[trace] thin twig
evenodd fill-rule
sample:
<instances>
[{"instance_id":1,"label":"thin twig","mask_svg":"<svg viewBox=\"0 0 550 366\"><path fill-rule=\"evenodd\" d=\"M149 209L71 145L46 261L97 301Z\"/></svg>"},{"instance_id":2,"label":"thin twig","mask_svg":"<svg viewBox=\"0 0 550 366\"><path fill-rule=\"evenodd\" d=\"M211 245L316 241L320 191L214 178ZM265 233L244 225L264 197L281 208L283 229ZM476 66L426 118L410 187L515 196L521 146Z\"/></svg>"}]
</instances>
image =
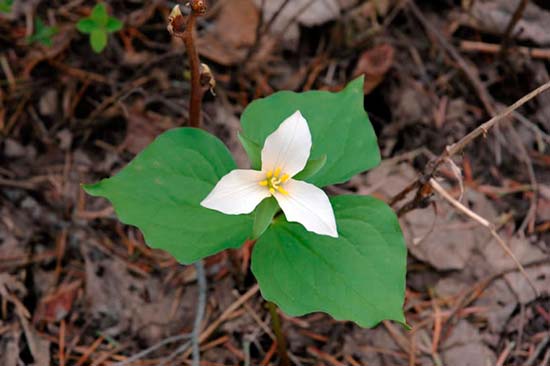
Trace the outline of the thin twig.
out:
<instances>
[{"instance_id":1,"label":"thin twig","mask_svg":"<svg viewBox=\"0 0 550 366\"><path fill-rule=\"evenodd\" d=\"M508 49L513 31L516 25L522 17L525 10L530 0L521 0L514 12L507 26L502 38L501 46L499 55L501 59L504 57Z\"/></svg>"},{"instance_id":2,"label":"thin twig","mask_svg":"<svg viewBox=\"0 0 550 366\"><path fill-rule=\"evenodd\" d=\"M226 320L231 316L231 314L241 306L259 291L259 286L256 284L240 297L223 312L220 317L209 326L199 337L199 341L201 344L208 339L213 332ZM184 358L187 358L189 355L189 350L185 350Z\"/></svg>"},{"instance_id":3,"label":"thin twig","mask_svg":"<svg viewBox=\"0 0 550 366\"><path fill-rule=\"evenodd\" d=\"M533 366L537 360L537 359L544 350L548 349L547 346L550 342L550 334L547 334L541 341L537 346L531 355L528 359L524 364L524 366ZM543 366L547 365L547 363L542 363L539 365Z\"/></svg>"},{"instance_id":4,"label":"thin twig","mask_svg":"<svg viewBox=\"0 0 550 366\"><path fill-rule=\"evenodd\" d=\"M497 114L490 95L484 86L476 72L473 69L453 46L444 38L443 33L434 27L425 17L413 1L409 1L408 4L412 12L428 32L433 35L441 46L454 60L466 75L472 85L476 91L482 103L489 114L489 115L493 116Z\"/></svg>"},{"instance_id":5,"label":"thin twig","mask_svg":"<svg viewBox=\"0 0 550 366\"><path fill-rule=\"evenodd\" d=\"M532 99L550 89L550 82L547 82L521 98L503 111L475 129L456 143L450 146L445 153L446 157L452 156L463 150L464 147L479 136L487 134L488 131L508 116L514 111L519 108Z\"/></svg>"},{"instance_id":6,"label":"thin twig","mask_svg":"<svg viewBox=\"0 0 550 366\"><path fill-rule=\"evenodd\" d=\"M185 339L189 339L191 336L191 334L185 334L179 335L169 337L142 351L123 361L117 362L111 366L126 366L140 359L157 350L166 345L174 342L178 342Z\"/></svg>"},{"instance_id":7,"label":"thin twig","mask_svg":"<svg viewBox=\"0 0 550 366\"><path fill-rule=\"evenodd\" d=\"M493 54L498 54L501 49L501 45L497 44L477 41L461 40L460 43L460 49L465 52L471 53L475 52L479 52ZM536 59L542 59L546 60L550 59L550 49L546 48L537 48L521 46L514 46L513 48L509 48L508 51L513 51L525 56Z\"/></svg>"},{"instance_id":8,"label":"thin twig","mask_svg":"<svg viewBox=\"0 0 550 366\"><path fill-rule=\"evenodd\" d=\"M193 355L192 366L200 366L200 343L199 339L202 322L204 316L206 303L207 283L203 264L202 260L195 263L199 293L197 305L197 309L192 335L192 345Z\"/></svg>"},{"instance_id":9,"label":"thin twig","mask_svg":"<svg viewBox=\"0 0 550 366\"><path fill-rule=\"evenodd\" d=\"M423 174L397 194L389 201L391 206L395 206L399 202L406 198L408 194L416 189L421 190L434 175L441 164L451 157L460 152L469 144L480 136L488 134L489 130L513 113L517 109L539 95L550 89L550 82L547 82L524 96L500 113L476 128L454 144L447 146L444 152L438 157L429 162L424 170ZM406 205L412 206L407 212L419 206L423 197L422 195L417 194L414 200Z\"/></svg>"},{"instance_id":10,"label":"thin twig","mask_svg":"<svg viewBox=\"0 0 550 366\"><path fill-rule=\"evenodd\" d=\"M538 296L538 290L529 277L523 266L509 247L497 232L495 227L487 220L471 210L455 199L432 177L429 181L430 186L456 209L480 224L486 228L490 232L493 237L503 249L512 259L529 284Z\"/></svg>"}]
</instances>

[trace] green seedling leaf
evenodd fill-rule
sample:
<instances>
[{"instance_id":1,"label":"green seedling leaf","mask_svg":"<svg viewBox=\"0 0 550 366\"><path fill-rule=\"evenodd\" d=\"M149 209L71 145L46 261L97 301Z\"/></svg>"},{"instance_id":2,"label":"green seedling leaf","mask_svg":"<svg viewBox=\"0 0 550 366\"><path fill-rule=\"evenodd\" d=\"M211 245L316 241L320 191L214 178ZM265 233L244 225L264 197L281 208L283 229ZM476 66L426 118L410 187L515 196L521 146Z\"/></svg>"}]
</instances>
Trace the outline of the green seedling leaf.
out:
<instances>
[{"instance_id":1,"label":"green seedling leaf","mask_svg":"<svg viewBox=\"0 0 550 366\"><path fill-rule=\"evenodd\" d=\"M92 10L92 12L90 16L79 21L76 25L77 29L81 32L89 35L92 48L97 54L103 51L107 44L108 38L108 34L122 29L123 23L119 20L109 15L105 3L98 3Z\"/></svg>"},{"instance_id":2,"label":"green seedling leaf","mask_svg":"<svg viewBox=\"0 0 550 366\"><path fill-rule=\"evenodd\" d=\"M259 146L263 146L266 137L276 129L284 119L299 109L308 122L312 135L313 144L311 158L318 159L323 155L327 155L327 161L323 168L311 178L310 182L322 186L345 182L356 174L372 168L380 163L380 154L374 130L364 109L363 76L351 82L343 91L336 93L321 91L311 91L303 93L298 93L287 91L278 92L268 97L254 101L247 107L242 116L241 121L244 135L250 140ZM249 154L250 159L255 158Z\"/></svg>"},{"instance_id":3,"label":"green seedling leaf","mask_svg":"<svg viewBox=\"0 0 550 366\"><path fill-rule=\"evenodd\" d=\"M181 128L168 131L160 136L121 171L115 176L95 184L85 185L84 189L91 195L104 197L111 201L120 220L125 223L136 226L143 232L146 241L151 247L166 250L182 263L190 263L228 248L237 248L249 237L253 226L253 215L227 215L202 207L199 202L208 195L219 179L237 167L228 150L219 139L204 131L191 128Z\"/></svg>"},{"instance_id":4,"label":"green seedling leaf","mask_svg":"<svg viewBox=\"0 0 550 366\"><path fill-rule=\"evenodd\" d=\"M112 33L120 30L123 28L123 22L113 17L110 17L107 22L106 26L105 27L107 31L108 32Z\"/></svg>"},{"instance_id":5,"label":"green seedling leaf","mask_svg":"<svg viewBox=\"0 0 550 366\"><path fill-rule=\"evenodd\" d=\"M273 197L270 197L265 199L259 204L255 210L253 230L252 239L256 239L260 237L266 230L272 222L274 216L279 209L277 202Z\"/></svg>"},{"instance_id":6,"label":"green seedling leaf","mask_svg":"<svg viewBox=\"0 0 550 366\"><path fill-rule=\"evenodd\" d=\"M51 47L53 44L52 38L58 33L57 27L47 27L44 23L40 18L36 18L34 26L34 34L27 38L27 42L30 44L37 42L49 47Z\"/></svg>"},{"instance_id":7,"label":"green seedling leaf","mask_svg":"<svg viewBox=\"0 0 550 366\"><path fill-rule=\"evenodd\" d=\"M261 147L257 144L242 134L238 132L238 137L244 149L249 157L252 169L257 170L261 170Z\"/></svg>"},{"instance_id":8,"label":"green seedling leaf","mask_svg":"<svg viewBox=\"0 0 550 366\"><path fill-rule=\"evenodd\" d=\"M96 23L101 26L105 27L109 21L109 17L106 6L104 3L99 3L94 6L90 18Z\"/></svg>"},{"instance_id":9,"label":"green seedling leaf","mask_svg":"<svg viewBox=\"0 0 550 366\"><path fill-rule=\"evenodd\" d=\"M264 298L275 303L289 315L298 316L317 311L325 312L340 320L351 320L364 327L372 327L384 319L393 320L406 324L402 308L405 294L406 248L396 215L385 203L374 198L362 196L339 196L331 199L337 221L339 237L333 238L314 234L305 230L301 225L277 218L256 244L252 256L252 270L258 281Z\"/></svg>"},{"instance_id":10,"label":"green seedling leaf","mask_svg":"<svg viewBox=\"0 0 550 366\"><path fill-rule=\"evenodd\" d=\"M107 44L107 33L102 29L95 29L91 32L90 37L90 42L93 50L97 53L99 53L103 51Z\"/></svg>"},{"instance_id":11,"label":"green seedling leaf","mask_svg":"<svg viewBox=\"0 0 550 366\"><path fill-rule=\"evenodd\" d=\"M295 176L294 179L301 180L307 180L313 176L323 168L326 163L327 159L327 155L322 155L320 158L311 160L308 161L304 169Z\"/></svg>"},{"instance_id":12,"label":"green seedling leaf","mask_svg":"<svg viewBox=\"0 0 550 366\"><path fill-rule=\"evenodd\" d=\"M0 13L5 13L7 14L11 12L14 1L12 0L0 0Z\"/></svg>"},{"instance_id":13,"label":"green seedling leaf","mask_svg":"<svg viewBox=\"0 0 550 366\"><path fill-rule=\"evenodd\" d=\"M82 33L88 34L93 33L91 32L97 28L97 26L93 19L88 18L84 18L84 19L79 20L76 25L77 30L78 30Z\"/></svg>"}]
</instances>

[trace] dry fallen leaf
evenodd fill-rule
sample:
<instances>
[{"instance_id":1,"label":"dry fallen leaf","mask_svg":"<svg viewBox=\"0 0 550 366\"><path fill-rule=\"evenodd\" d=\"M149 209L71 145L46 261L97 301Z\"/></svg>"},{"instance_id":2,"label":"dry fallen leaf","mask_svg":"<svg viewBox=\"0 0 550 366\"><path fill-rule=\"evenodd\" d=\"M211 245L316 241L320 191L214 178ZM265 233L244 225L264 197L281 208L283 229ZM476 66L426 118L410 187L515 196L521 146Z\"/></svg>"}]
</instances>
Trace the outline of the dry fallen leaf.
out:
<instances>
[{"instance_id":1,"label":"dry fallen leaf","mask_svg":"<svg viewBox=\"0 0 550 366\"><path fill-rule=\"evenodd\" d=\"M452 270L463 269L469 261L476 246L487 239L488 235L486 229L459 214L456 210L443 201L437 199L437 212L430 208L410 212L400 220L409 250L417 258L430 264L440 270ZM416 174L408 164L403 163L398 165L386 163L382 163L378 168L371 170L367 176L367 182L372 188L375 195L384 198L392 197L409 184ZM487 219L493 219L496 215L491 203L482 195L474 191L466 190L464 197L464 202L472 202L472 209Z\"/></svg>"},{"instance_id":2,"label":"dry fallen leaf","mask_svg":"<svg viewBox=\"0 0 550 366\"><path fill-rule=\"evenodd\" d=\"M340 4L338 0L291 0L280 13L270 29L271 33L282 37L286 45L292 48L296 47L299 36L299 25L310 27L322 24L335 19L340 15ZM269 21L272 17L280 8L286 0L270 0L265 2L263 12L264 22ZM261 6L262 0L255 0L256 5Z\"/></svg>"},{"instance_id":3,"label":"dry fallen leaf","mask_svg":"<svg viewBox=\"0 0 550 366\"><path fill-rule=\"evenodd\" d=\"M162 284L158 277L137 275L129 270L126 263L116 258L100 258L97 252L90 248L83 248L82 252L85 259L86 273L86 298L89 305L90 312L104 327L106 334L115 335L128 331L151 344L186 327L191 328L197 295L195 286L185 287L185 296L181 298L172 292L166 293L167 286ZM112 319L117 319L114 327Z\"/></svg>"},{"instance_id":4,"label":"dry fallen leaf","mask_svg":"<svg viewBox=\"0 0 550 366\"><path fill-rule=\"evenodd\" d=\"M258 10L252 0L233 0L224 2L221 6L218 17L213 27L204 35L199 38L197 47L201 55L222 65L227 66L234 65L242 62L247 53L247 50L254 44L256 35L256 30L259 20L259 15Z\"/></svg>"},{"instance_id":5,"label":"dry fallen leaf","mask_svg":"<svg viewBox=\"0 0 550 366\"><path fill-rule=\"evenodd\" d=\"M496 361L494 353L485 345L478 329L465 320L461 320L456 326L452 328L449 338L444 341L440 348L443 349L442 356L445 365L483 366L490 365L494 365Z\"/></svg>"},{"instance_id":6,"label":"dry fallen leaf","mask_svg":"<svg viewBox=\"0 0 550 366\"><path fill-rule=\"evenodd\" d=\"M491 1L476 1L471 10L471 14L475 21L472 25L485 31L500 35L504 33L520 1L521 0L493 0ZM522 17L517 23L512 34L513 37L520 40L528 40L534 42L539 45L550 45L550 33L547 28L550 23L550 12L543 9L532 2L529 2L524 12Z\"/></svg>"},{"instance_id":7,"label":"dry fallen leaf","mask_svg":"<svg viewBox=\"0 0 550 366\"><path fill-rule=\"evenodd\" d=\"M138 99L134 103L128 110L127 123L127 131L125 139L123 143L124 148L134 154L136 154L140 152L154 140L157 136L168 129L175 127L175 121L167 117L162 116L146 110L142 100Z\"/></svg>"},{"instance_id":8,"label":"dry fallen leaf","mask_svg":"<svg viewBox=\"0 0 550 366\"><path fill-rule=\"evenodd\" d=\"M355 76L364 75L365 77L364 90L365 95L368 94L378 86L384 79L385 75L390 69L393 63L394 57L394 48L388 44L383 44L374 47L364 52L358 60L354 73Z\"/></svg>"}]
</instances>

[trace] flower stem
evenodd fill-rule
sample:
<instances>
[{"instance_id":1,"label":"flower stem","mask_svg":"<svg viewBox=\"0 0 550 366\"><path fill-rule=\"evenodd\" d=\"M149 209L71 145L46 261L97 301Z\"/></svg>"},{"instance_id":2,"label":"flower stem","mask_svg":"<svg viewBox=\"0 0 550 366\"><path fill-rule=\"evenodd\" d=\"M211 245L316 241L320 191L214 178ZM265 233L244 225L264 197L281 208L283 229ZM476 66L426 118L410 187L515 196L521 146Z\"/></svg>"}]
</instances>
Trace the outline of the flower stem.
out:
<instances>
[{"instance_id":1,"label":"flower stem","mask_svg":"<svg viewBox=\"0 0 550 366\"><path fill-rule=\"evenodd\" d=\"M271 302L267 302L267 307L271 316L272 322L272 328L275 334L277 345L278 352L280 359L280 366L290 366L290 361L288 356L287 349L286 340L282 332L281 323L280 317L278 312L277 305Z\"/></svg>"},{"instance_id":2,"label":"flower stem","mask_svg":"<svg viewBox=\"0 0 550 366\"><path fill-rule=\"evenodd\" d=\"M203 93L200 81L200 62L197 50L195 44L195 27L197 14L192 10L188 18L186 27L185 36L183 39L189 59L191 74L191 91L189 107L189 126L199 128L201 123L201 113Z\"/></svg>"},{"instance_id":3,"label":"flower stem","mask_svg":"<svg viewBox=\"0 0 550 366\"><path fill-rule=\"evenodd\" d=\"M191 76L191 89L189 105L189 124L191 127L200 128L201 122L201 117L202 99L206 89L201 84L201 65L195 42L196 24L196 17L204 15L207 9L207 5L205 0L192 0L189 5L191 9L190 13L185 20L178 5L175 6L171 13L169 18L168 31L175 37L181 38L184 43L189 60Z\"/></svg>"}]
</instances>

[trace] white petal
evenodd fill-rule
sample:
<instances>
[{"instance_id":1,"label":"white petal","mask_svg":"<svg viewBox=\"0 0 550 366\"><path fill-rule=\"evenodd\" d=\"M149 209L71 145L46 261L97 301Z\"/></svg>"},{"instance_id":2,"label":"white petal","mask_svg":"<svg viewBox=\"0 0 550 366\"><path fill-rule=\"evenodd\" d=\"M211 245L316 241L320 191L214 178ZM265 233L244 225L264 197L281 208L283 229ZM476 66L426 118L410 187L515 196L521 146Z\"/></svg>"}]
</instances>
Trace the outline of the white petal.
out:
<instances>
[{"instance_id":1,"label":"white petal","mask_svg":"<svg viewBox=\"0 0 550 366\"><path fill-rule=\"evenodd\" d=\"M259 185L259 182L265 179L265 174L261 172L252 170L233 170L222 178L206 198L200 203L204 207L219 211L226 214L246 214L252 212L257 205L265 198L270 196L268 189Z\"/></svg>"},{"instance_id":2,"label":"white petal","mask_svg":"<svg viewBox=\"0 0 550 366\"><path fill-rule=\"evenodd\" d=\"M277 192L275 196L288 221L297 222L303 225L307 230L318 234L338 237L337 229L333 210L327 195L319 188L311 184L301 181L291 179L283 185L288 194L284 194Z\"/></svg>"},{"instance_id":3,"label":"white petal","mask_svg":"<svg viewBox=\"0 0 550 366\"><path fill-rule=\"evenodd\" d=\"M280 126L271 134L266 138L264 146L262 150L262 170L266 172L270 170L274 170L280 167L282 172L292 177L304 168L309 157L312 143L311 134L307 122L298 110L295 113L282 122Z\"/></svg>"}]
</instances>

